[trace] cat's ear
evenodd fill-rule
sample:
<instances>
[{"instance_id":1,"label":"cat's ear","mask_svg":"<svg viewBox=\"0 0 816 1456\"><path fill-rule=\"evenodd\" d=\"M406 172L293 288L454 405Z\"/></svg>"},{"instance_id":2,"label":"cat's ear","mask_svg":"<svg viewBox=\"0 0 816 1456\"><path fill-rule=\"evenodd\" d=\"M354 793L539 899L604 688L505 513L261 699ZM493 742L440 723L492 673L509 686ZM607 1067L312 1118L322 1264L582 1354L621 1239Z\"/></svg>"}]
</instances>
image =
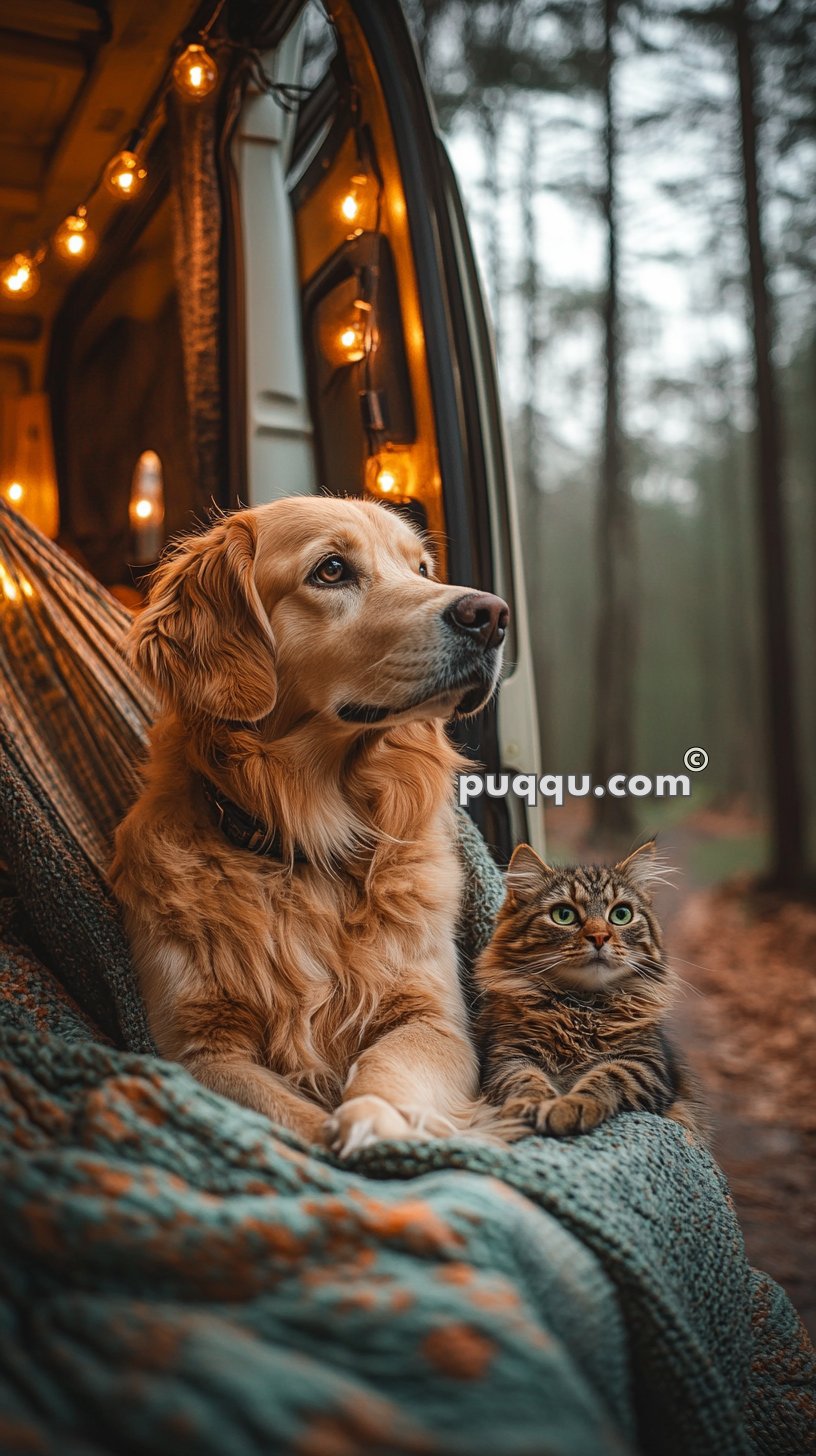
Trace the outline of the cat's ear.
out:
<instances>
[{"instance_id":1,"label":"cat's ear","mask_svg":"<svg viewBox=\"0 0 816 1456\"><path fill-rule=\"evenodd\" d=\"M506 876L506 885L508 897L511 903L522 903L539 892L544 879L552 874L552 870L538 855L530 845L523 843L516 846L511 857Z\"/></svg>"},{"instance_id":2,"label":"cat's ear","mask_svg":"<svg viewBox=\"0 0 816 1456\"><path fill-rule=\"evenodd\" d=\"M640 889L647 893L659 883L664 882L671 866L658 854L656 839L653 837L633 851L624 859L614 866L615 871L626 877Z\"/></svg>"}]
</instances>

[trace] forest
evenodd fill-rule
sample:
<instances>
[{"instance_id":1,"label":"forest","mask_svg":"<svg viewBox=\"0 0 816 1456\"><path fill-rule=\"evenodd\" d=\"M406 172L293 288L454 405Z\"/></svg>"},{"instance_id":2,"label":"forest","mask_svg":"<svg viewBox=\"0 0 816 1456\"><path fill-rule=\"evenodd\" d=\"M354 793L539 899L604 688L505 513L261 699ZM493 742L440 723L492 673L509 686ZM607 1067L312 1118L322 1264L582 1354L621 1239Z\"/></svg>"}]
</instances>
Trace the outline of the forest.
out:
<instances>
[{"instance_id":1,"label":"forest","mask_svg":"<svg viewBox=\"0 0 816 1456\"><path fill-rule=\"evenodd\" d=\"M779 1278L816 1334L816 1078L812 1050L816 1027L816 756L811 749L816 731L816 428L816 10L809 0L734 0L678 4L671 0L405 0L444 136L462 188L492 318L520 519L545 771L556 774L679 773L686 749L701 747L709 757L688 798L578 799L546 812L548 858L563 862L606 858L652 832L675 871L658 903L682 994L672 1024L701 1082L715 1127L715 1150L736 1199L750 1259Z\"/></svg>"},{"instance_id":2,"label":"forest","mask_svg":"<svg viewBox=\"0 0 816 1456\"><path fill-rule=\"evenodd\" d=\"M702 809L720 826L711 873L757 870L765 882L798 894L812 889L816 855L816 661L811 645L816 624L813 557L816 534L816 455L813 410L816 375L816 13L808 0L747 0L679 5L667 0L411 0L407 8L476 239L492 319L526 555L526 578L537 669L544 768L553 773L679 772L686 748L701 745L710 758L690 801L598 800L586 829L591 844L615 843Z\"/></svg>"}]
</instances>

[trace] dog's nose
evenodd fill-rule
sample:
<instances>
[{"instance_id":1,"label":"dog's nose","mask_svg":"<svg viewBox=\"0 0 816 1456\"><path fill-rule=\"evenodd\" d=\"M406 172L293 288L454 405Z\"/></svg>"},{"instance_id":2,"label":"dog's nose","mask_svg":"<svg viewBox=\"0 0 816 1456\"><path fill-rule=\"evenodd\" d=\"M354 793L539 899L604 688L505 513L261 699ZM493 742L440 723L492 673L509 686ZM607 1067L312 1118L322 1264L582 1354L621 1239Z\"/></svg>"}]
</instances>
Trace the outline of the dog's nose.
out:
<instances>
[{"instance_id":1,"label":"dog's nose","mask_svg":"<svg viewBox=\"0 0 816 1456\"><path fill-rule=\"evenodd\" d=\"M503 599L490 593L470 593L450 605L443 616L453 627L478 641L483 648L496 648L503 642L509 620L509 607Z\"/></svg>"}]
</instances>

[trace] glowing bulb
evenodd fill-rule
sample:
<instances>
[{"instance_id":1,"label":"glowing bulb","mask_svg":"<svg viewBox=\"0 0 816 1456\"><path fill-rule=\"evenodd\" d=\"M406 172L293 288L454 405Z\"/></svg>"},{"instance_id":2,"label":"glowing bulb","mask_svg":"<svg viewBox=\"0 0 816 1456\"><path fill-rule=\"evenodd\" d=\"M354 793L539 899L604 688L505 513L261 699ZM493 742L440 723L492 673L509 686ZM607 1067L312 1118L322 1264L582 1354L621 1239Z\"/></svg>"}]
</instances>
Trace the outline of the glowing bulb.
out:
<instances>
[{"instance_id":1,"label":"glowing bulb","mask_svg":"<svg viewBox=\"0 0 816 1456\"><path fill-rule=\"evenodd\" d=\"M24 488L21 483L15 481L9 485L7 493L8 498L12 503L17 504L23 499L24 493Z\"/></svg>"},{"instance_id":2,"label":"glowing bulb","mask_svg":"<svg viewBox=\"0 0 816 1456\"><path fill-rule=\"evenodd\" d=\"M340 210L342 215L347 221L351 222L355 220L359 212L359 202L353 193L348 193L343 199L340 205Z\"/></svg>"},{"instance_id":3,"label":"glowing bulb","mask_svg":"<svg viewBox=\"0 0 816 1456\"><path fill-rule=\"evenodd\" d=\"M162 461L155 451L148 449L140 455L134 471L129 506L129 516L132 535L131 544L132 560L137 563L148 563L157 559L163 546L164 497Z\"/></svg>"},{"instance_id":4,"label":"glowing bulb","mask_svg":"<svg viewBox=\"0 0 816 1456\"><path fill-rule=\"evenodd\" d=\"M360 362L365 356L365 348L364 339L359 328L352 325L348 325L341 330L338 337L340 345L345 355L345 361L349 363Z\"/></svg>"},{"instance_id":5,"label":"glowing bulb","mask_svg":"<svg viewBox=\"0 0 816 1456\"><path fill-rule=\"evenodd\" d=\"M33 588L30 582L26 578L22 577L20 579L20 583L23 595L28 599L32 598L34 594Z\"/></svg>"},{"instance_id":6,"label":"glowing bulb","mask_svg":"<svg viewBox=\"0 0 816 1456\"><path fill-rule=\"evenodd\" d=\"M96 237L87 222L84 208L79 208L77 213L66 218L55 232L53 241L55 250L63 260L73 263L84 263L90 260L96 249Z\"/></svg>"},{"instance_id":7,"label":"glowing bulb","mask_svg":"<svg viewBox=\"0 0 816 1456\"><path fill-rule=\"evenodd\" d=\"M104 174L104 183L111 194L121 199L130 199L138 194L147 176L147 171L136 154L128 149L115 156L109 163Z\"/></svg>"},{"instance_id":8,"label":"glowing bulb","mask_svg":"<svg viewBox=\"0 0 816 1456\"><path fill-rule=\"evenodd\" d=\"M172 76L174 87L184 99L196 101L205 97L213 91L218 81L218 70L215 62L202 44L190 44L178 58L173 67Z\"/></svg>"},{"instance_id":9,"label":"glowing bulb","mask_svg":"<svg viewBox=\"0 0 816 1456\"><path fill-rule=\"evenodd\" d=\"M5 264L0 273L0 286L7 296L13 298L25 298L33 296L38 290L40 282L39 270L33 258L29 254L17 253Z\"/></svg>"},{"instance_id":10,"label":"glowing bulb","mask_svg":"<svg viewBox=\"0 0 816 1456\"><path fill-rule=\"evenodd\" d=\"M366 484L368 491L376 496L389 498L394 501L406 501L412 497L415 481L415 469L410 451L387 447L381 453L373 455L368 459L366 467Z\"/></svg>"}]
</instances>

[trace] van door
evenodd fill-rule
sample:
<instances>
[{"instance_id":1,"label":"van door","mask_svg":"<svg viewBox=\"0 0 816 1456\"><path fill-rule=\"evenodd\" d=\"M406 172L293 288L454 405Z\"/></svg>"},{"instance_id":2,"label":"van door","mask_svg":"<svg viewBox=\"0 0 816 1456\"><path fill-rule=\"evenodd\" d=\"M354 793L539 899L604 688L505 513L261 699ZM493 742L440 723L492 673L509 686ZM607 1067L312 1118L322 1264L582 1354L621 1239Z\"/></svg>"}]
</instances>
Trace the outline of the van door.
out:
<instances>
[{"instance_id":1,"label":"van door","mask_svg":"<svg viewBox=\"0 0 816 1456\"><path fill-rule=\"evenodd\" d=\"M300 98L295 120L267 97L250 98L240 133L249 144L273 132L277 151L272 169L254 151L238 148L249 348L248 397L251 434L253 410L283 418L279 449L297 447L299 489L314 485L340 493L369 494L406 511L430 536L443 578L504 595L513 610L500 701L454 730L462 749L490 774L540 773L537 719L517 524L502 425L491 337L458 188L435 122L411 37L397 0L328 0L326 34L315 33L314 9L307 10L264 62L285 95ZM285 306L277 308L275 338L263 324L263 291L270 292L270 257L287 253L280 208L258 199L260 167L287 180L299 280L301 364ZM469 809L500 859L520 837L543 849L542 815L513 795L481 795L470 800ZM271 465L273 427L249 443L247 458L251 503L270 498L281 478ZM288 375L286 388L270 387L251 360L276 345L266 370Z\"/></svg>"}]
</instances>

